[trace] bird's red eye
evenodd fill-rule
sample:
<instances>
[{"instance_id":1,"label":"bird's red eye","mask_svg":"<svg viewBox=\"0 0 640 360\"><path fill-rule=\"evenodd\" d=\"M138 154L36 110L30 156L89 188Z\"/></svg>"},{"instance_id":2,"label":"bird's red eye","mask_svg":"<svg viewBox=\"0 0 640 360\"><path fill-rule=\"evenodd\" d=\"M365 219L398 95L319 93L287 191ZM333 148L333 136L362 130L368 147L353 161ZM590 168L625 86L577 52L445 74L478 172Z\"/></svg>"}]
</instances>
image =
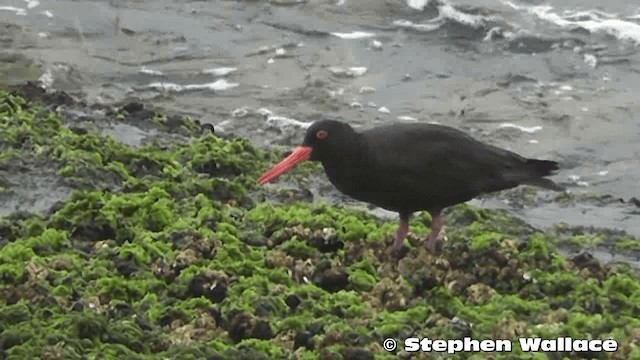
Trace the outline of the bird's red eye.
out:
<instances>
[{"instance_id":1,"label":"bird's red eye","mask_svg":"<svg viewBox=\"0 0 640 360\"><path fill-rule=\"evenodd\" d=\"M325 139L328 135L327 131L323 130L319 130L316 134L316 137L319 139Z\"/></svg>"}]
</instances>

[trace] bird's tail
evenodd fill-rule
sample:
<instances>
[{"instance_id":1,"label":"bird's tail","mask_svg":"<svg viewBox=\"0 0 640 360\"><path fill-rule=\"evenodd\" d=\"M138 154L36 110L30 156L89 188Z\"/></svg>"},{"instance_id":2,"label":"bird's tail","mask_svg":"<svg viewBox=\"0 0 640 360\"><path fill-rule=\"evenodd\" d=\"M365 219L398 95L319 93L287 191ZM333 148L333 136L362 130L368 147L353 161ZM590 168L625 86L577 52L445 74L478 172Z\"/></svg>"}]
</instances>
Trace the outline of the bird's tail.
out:
<instances>
[{"instance_id":1,"label":"bird's tail","mask_svg":"<svg viewBox=\"0 0 640 360\"><path fill-rule=\"evenodd\" d=\"M536 186L556 191L563 191L566 189L551 180L544 177L552 175L559 169L559 165L557 162L548 160L527 159L527 166L533 173L531 178L526 179L523 183L529 185Z\"/></svg>"}]
</instances>

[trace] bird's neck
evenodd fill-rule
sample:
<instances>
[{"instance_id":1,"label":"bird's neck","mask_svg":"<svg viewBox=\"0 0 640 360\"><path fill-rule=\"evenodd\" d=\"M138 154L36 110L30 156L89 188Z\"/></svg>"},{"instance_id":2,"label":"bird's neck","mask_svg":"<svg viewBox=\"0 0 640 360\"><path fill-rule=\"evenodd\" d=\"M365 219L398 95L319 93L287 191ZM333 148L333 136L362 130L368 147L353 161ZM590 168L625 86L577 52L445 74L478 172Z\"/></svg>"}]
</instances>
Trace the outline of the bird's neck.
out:
<instances>
[{"instance_id":1,"label":"bird's neck","mask_svg":"<svg viewBox=\"0 0 640 360\"><path fill-rule=\"evenodd\" d=\"M358 198L358 193L366 189L366 184L368 176L365 152L363 148L364 145L359 135L351 142L344 142L338 147L333 148L331 156L322 161L325 172L332 184L342 192L353 197Z\"/></svg>"},{"instance_id":2,"label":"bird's neck","mask_svg":"<svg viewBox=\"0 0 640 360\"><path fill-rule=\"evenodd\" d=\"M336 169L351 168L361 163L364 159L363 142L360 134L355 134L355 136L351 137L350 141L345 141L335 145L331 149L331 153L326 158L322 160L322 163L325 168L334 168Z\"/></svg>"}]
</instances>

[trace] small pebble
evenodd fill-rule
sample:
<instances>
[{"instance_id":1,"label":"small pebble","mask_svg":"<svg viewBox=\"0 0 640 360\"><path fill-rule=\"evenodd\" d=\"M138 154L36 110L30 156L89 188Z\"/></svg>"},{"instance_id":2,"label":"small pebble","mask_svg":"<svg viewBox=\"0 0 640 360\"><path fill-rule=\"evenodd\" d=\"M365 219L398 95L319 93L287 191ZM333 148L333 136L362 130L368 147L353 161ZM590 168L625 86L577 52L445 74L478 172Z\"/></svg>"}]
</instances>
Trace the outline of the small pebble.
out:
<instances>
[{"instance_id":1,"label":"small pebble","mask_svg":"<svg viewBox=\"0 0 640 360\"><path fill-rule=\"evenodd\" d=\"M298 309L297 308L301 303L301 301L299 297L293 294L286 297L285 302L290 309L294 310Z\"/></svg>"}]
</instances>

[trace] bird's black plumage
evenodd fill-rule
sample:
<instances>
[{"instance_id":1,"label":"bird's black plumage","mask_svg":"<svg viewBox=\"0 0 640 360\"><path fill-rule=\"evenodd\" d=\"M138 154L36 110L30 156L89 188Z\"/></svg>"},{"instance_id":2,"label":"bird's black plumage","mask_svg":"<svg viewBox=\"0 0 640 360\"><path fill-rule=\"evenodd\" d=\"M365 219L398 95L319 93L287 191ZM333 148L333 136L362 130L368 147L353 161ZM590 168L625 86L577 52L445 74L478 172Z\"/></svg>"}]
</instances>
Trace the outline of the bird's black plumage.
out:
<instances>
[{"instance_id":1,"label":"bird's black plumage","mask_svg":"<svg viewBox=\"0 0 640 360\"><path fill-rule=\"evenodd\" d=\"M339 190L356 199L374 204L388 210L409 212L440 209L467 201L481 194L512 188L522 184L532 184L556 190L562 189L547 179L541 179L559 168L555 161L528 159L514 153L476 140L462 131L436 124L397 124L380 127L358 133L347 128L345 124L332 121L322 121L314 124L307 133L312 135L320 129L328 129L328 138L335 137L335 143L328 142L328 146L317 145L322 141L308 135L302 145L313 146L312 158L321 161L330 180ZM316 155L316 146L320 149Z\"/></svg>"},{"instance_id":2,"label":"bird's black plumage","mask_svg":"<svg viewBox=\"0 0 640 360\"><path fill-rule=\"evenodd\" d=\"M302 143L303 148L310 150L309 160L321 161L329 179L337 189L355 199L373 204L385 209L399 213L403 222L407 222L410 214L417 211L425 210L438 217L442 209L467 201L481 194L513 188L524 183L558 191L564 189L546 177L558 169L558 163L548 160L528 159L510 151L480 142L462 131L442 125L418 123L389 125L358 132L346 123L332 120L324 120L311 124Z\"/></svg>"}]
</instances>

